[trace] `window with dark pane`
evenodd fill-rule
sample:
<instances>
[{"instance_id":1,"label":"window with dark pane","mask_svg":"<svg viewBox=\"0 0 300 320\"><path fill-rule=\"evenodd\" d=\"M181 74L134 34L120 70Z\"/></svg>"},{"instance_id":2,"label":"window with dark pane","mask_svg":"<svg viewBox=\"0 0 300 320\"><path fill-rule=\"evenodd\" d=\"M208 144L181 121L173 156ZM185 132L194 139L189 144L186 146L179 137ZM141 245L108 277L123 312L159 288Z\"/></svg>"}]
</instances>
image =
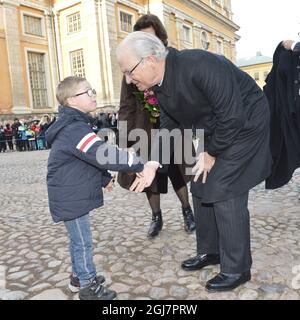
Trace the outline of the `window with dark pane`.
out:
<instances>
[{"instance_id":1,"label":"window with dark pane","mask_svg":"<svg viewBox=\"0 0 300 320\"><path fill-rule=\"evenodd\" d=\"M29 77L34 109L40 109L49 108L48 99L46 80L45 65L45 54L43 53L32 52L28 52L28 59Z\"/></svg>"}]
</instances>

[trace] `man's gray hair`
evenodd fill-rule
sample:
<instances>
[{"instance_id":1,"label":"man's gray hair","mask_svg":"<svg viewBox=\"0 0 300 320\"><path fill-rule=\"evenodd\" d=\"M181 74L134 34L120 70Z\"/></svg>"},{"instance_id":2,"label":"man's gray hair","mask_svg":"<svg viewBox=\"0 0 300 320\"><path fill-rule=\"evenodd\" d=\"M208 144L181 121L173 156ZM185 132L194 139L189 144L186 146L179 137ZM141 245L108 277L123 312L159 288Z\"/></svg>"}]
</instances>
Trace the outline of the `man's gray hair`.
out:
<instances>
[{"instance_id":1,"label":"man's gray hair","mask_svg":"<svg viewBox=\"0 0 300 320\"><path fill-rule=\"evenodd\" d=\"M145 58L149 56L154 56L158 59L165 59L168 53L168 51L161 40L156 36L150 33L146 32L139 31L135 31L128 35L118 46L116 51L117 55L121 54L125 48L129 48L136 55L138 59Z\"/></svg>"}]
</instances>

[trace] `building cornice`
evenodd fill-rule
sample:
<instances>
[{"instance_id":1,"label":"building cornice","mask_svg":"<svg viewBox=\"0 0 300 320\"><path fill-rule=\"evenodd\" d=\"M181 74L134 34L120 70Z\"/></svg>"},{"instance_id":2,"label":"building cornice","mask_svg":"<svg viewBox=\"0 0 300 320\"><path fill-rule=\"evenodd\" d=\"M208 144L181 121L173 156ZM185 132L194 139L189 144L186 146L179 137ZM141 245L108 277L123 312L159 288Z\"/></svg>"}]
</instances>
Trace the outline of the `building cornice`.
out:
<instances>
[{"instance_id":1,"label":"building cornice","mask_svg":"<svg viewBox=\"0 0 300 320\"><path fill-rule=\"evenodd\" d=\"M189 20L192 22L195 22L195 17L191 16L188 14L179 10L174 7L168 5L165 2L164 7L167 13L173 13L178 18L184 20L184 19ZM229 36L223 33L218 30L211 27L210 27L204 23L199 21L196 22L198 29L199 27L202 29L208 32L210 32L214 34L215 36L219 36L223 37L223 39L229 42L233 41L232 40ZM240 39L240 36L234 34L234 39L236 40Z\"/></svg>"},{"instance_id":2,"label":"building cornice","mask_svg":"<svg viewBox=\"0 0 300 320\"><path fill-rule=\"evenodd\" d=\"M147 13L146 12L144 5L140 5L132 2L133 1L123 0L117 0L116 3L122 4L138 11L139 14Z\"/></svg>"},{"instance_id":3,"label":"building cornice","mask_svg":"<svg viewBox=\"0 0 300 320\"><path fill-rule=\"evenodd\" d=\"M80 0L65 0L58 3L55 3L52 7L53 12L58 12L77 5L82 3L81 2Z\"/></svg>"},{"instance_id":4,"label":"building cornice","mask_svg":"<svg viewBox=\"0 0 300 320\"><path fill-rule=\"evenodd\" d=\"M245 65L240 66L240 65L237 64L238 67L242 69L243 68L261 67L264 65L267 67L267 66L271 66L273 63L273 61L269 61L269 62L256 63Z\"/></svg>"},{"instance_id":5,"label":"building cornice","mask_svg":"<svg viewBox=\"0 0 300 320\"><path fill-rule=\"evenodd\" d=\"M234 38L236 42L237 41L242 37L234 33L237 31L241 28L231 20L227 18L200 0L181 0L181 2L187 6L192 7L197 11L201 10L204 14L218 22L222 24L227 28L230 27L232 30L234 34ZM181 16L182 16L182 12L176 9L176 8L169 5L164 1L164 6L171 10L170 12L176 13ZM217 30L210 28L201 22L201 24L206 27L204 28L208 31L220 34L224 37L228 38L229 37L221 33ZM190 19L194 19L195 18L190 16L186 14L184 14L188 17L190 17Z\"/></svg>"},{"instance_id":6,"label":"building cornice","mask_svg":"<svg viewBox=\"0 0 300 320\"><path fill-rule=\"evenodd\" d=\"M200 8L207 14L212 18L224 24L228 27L229 26L235 30L236 31L237 31L241 28L231 20L226 17L220 13L216 10L215 10L201 0L181 0L181 2L182 2L188 5L188 4L192 4L193 5L197 8L199 9Z\"/></svg>"},{"instance_id":7,"label":"building cornice","mask_svg":"<svg viewBox=\"0 0 300 320\"><path fill-rule=\"evenodd\" d=\"M47 12L51 12L51 6L44 5L38 4L29 0L0 0L0 4L3 5L19 6L24 6L28 7L42 11Z\"/></svg>"},{"instance_id":8,"label":"building cornice","mask_svg":"<svg viewBox=\"0 0 300 320\"><path fill-rule=\"evenodd\" d=\"M29 36L25 35L21 35L20 38L21 42L24 42L29 43L33 45L40 45L47 46L48 44L48 43L47 39L43 39L33 38Z\"/></svg>"}]
</instances>

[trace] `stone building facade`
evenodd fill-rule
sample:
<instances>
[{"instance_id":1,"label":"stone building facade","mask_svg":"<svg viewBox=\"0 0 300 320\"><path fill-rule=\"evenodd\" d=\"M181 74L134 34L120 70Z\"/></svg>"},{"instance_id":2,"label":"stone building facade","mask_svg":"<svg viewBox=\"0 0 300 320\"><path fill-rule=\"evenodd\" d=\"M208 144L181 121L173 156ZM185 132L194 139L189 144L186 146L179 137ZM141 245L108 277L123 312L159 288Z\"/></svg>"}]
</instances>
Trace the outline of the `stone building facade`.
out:
<instances>
[{"instance_id":1,"label":"stone building facade","mask_svg":"<svg viewBox=\"0 0 300 320\"><path fill-rule=\"evenodd\" d=\"M67 76L72 75L85 76L97 91L97 98L99 110L105 107L117 107L119 102L120 86L122 76L118 67L115 55L115 50L119 42L131 31L136 20L142 15L149 12L158 15L163 22L168 32L169 38L169 45L179 49L190 48L198 48L222 54L234 62L236 56L235 45L239 38L236 33L239 27L232 21L231 0L110 0L0 0L0 79L2 84L0 88L0 115L7 116L20 114L35 115L54 112L58 109L55 97L55 89L58 82Z\"/></svg>"}]
</instances>

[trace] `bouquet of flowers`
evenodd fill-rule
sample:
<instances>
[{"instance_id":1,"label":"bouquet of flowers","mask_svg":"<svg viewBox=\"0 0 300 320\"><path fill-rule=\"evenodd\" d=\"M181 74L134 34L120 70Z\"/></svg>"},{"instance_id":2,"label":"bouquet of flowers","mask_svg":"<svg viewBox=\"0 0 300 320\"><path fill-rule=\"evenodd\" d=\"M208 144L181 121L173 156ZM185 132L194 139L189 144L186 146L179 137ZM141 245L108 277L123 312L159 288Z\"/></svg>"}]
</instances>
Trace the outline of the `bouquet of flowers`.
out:
<instances>
[{"instance_id":1,"label":"bouquet of flowers","mask_svg":"<svg viewBox=\"0 0 300 320\"><path fill-rule=\"evenodd\" d=\"M150 122L152 123L156 123L158 118L160 115L160 109L159 107L157 98L155 96L153 91L147 89L143 93L142 91L134 92L134 94L137 98L142 104L144 109L148 110L150 114Z\"/></svg>"}]
</instances>

